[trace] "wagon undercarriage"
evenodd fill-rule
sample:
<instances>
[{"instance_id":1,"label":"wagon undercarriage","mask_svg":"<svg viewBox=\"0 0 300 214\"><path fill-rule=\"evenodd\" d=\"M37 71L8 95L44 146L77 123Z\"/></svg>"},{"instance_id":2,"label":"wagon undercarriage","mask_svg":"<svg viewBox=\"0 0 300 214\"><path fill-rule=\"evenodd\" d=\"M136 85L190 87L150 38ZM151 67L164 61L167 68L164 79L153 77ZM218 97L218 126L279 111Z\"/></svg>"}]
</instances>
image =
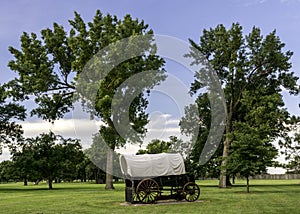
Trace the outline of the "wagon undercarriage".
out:
<instances>
[{"instance_id":1,"label":"wagon undercarriage","mask_svg":"<svg viewBox=\"0 0 300 214\"><path fill-rule=\"evenodd\" d=\"M125 196L127 202L136 203L154 203L158 200L174 199L177 200L184 200L191 202L195 201L199 198L200 194L200 189L198 185L187 175L177 175L173 176L164 176L153 178L146 178L139 180L126 180L126 198Z\"/></svg>"}]
</instances>

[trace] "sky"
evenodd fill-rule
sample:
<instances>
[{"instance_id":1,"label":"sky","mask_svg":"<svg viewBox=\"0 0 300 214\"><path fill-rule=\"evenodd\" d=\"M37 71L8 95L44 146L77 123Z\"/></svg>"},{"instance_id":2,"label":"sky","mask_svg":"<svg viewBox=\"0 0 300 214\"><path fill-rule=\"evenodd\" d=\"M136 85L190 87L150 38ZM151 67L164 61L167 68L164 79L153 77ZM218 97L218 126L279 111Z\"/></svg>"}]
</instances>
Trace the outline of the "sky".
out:
<instances>
[{"instance_id":1,"label":"sky","mask_svg":"<svg viewBox=\"0 0 300 214\"><path fill-rule=\"evenodd\" d=\"M135 0L88 0L84 1L80 0L65 1L57 0L2 0L0 9L0 83L6 82L14 77L13 72L8 69L7 64L12 57L8 50L9 46L20 47L19 38L23 32L33 32L38 33L43 29L52 27L53 21L64 26L68 25L68 20L74 18L74 11L77 11L86 22L91 21L97 9L100 9L103 14L108 14L117 15L120 19L126 14L144 21L154 30L155 34L168 35L187 42L189 38L198 41L203 29L213 28L220 24L230 27L233 22L238 22L243 26L243 30L245 34L249 33L253 26L260 27L264 36L275 29L282 42L286 44L286 50L290 50L294 52L292 60L293 70L297 76L300 76L300 44L299 40L300 30L300 0L214 0L206 1L192 0L188 1L170 0L161 1L157 0L149 0L145 1ZM150 106L151 110L150 115L152 119L150 126L152 128L163 120L163 125L171 129L164 128L164 132L179 133L179 128L175 125L179 118L172 117L173 111L159 110L159 106ZM25 132L28 136L35 135L42 130L47 129L53 125L38 121L24 122ZM299 97L292 97L284 93L284 100L288 109L292 114L300 115L300 110L298 107ZM70 127L67 132L71 135L77 131L76 127L74 130L74 124L81 124L81 122L71 121L66 119L56 126L57 132L64 132L61 127ZM166 138L169 134L159 132L158 135L152 134L156 137ZM164 106L168 106L166 99ZM162 127L155 127L159 130Z\"/></svg>"}]
</instances>

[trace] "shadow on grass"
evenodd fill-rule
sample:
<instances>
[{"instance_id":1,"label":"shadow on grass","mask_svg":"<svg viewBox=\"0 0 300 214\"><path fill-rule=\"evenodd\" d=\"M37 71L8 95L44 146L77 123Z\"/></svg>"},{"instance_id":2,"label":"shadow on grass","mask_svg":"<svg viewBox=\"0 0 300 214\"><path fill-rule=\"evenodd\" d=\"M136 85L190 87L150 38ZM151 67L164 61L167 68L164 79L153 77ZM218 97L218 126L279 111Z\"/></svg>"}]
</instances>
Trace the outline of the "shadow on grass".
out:
<instances>
[{"instance_id":1,"label":"shadow on grass","mask_svg":"<svg viewBox=\"0 0 300 214\"><path fill-rule=\"evenodd\" d=\"M47 187L35 187L31 186L17 187L2 187L0 184L0 193L7 192L29 192L34 191L49 190Z\"/></svg>"},{"instance_id":2,"label":"shadow on grass","mask_svg":"<svg viewBox=\"0 0 300 214\"><path fill-rule=\"evenodd\" d=\"M296 183L288 184L253 184L253 186L250 182L250 193L256 194L273 193L300 193L300 183ZM226 191L227 190L233 191L233 193L246 193L246 184L242 184L238 183L240 184L233 184L232 186L225 188L220 188L216 185L206 185L208 184L201 185L200 183L199 187L202 188L214 189L214 191L217 191L217 189Z\"/></svg>"},{"instance_id":3,"label":"shadow on grass","mask_svg":"<svg viewBox=\"0 0 300 214\"><path fill-rule=\"evenodd\" d=\"M294 183L296 184L255 184L251 185L250 183L250 193L256 194L275 193L279 194L282 193L300 193L300 184ZM240 185L234 185L232 188L234 189L235 187L240 188L244 188L246 191L246 185L242 185L238 184ZM243 191L236 191L236 193L243 193Z\"/></svg>"},{"instance_id":4,"label":"shadow on grass","mask_svg":"<svg viewBox=\"0 0 300 214\"><path fill-rule=\"evenodd\" d=\"M80 183L67 183L63 184L53 184L53 189L49 189L47 184L44 184L36 186L32 185L26 186L21 186L23 185L17 186L11 185L7 186L6 184L0 184L0 193L9 192L23 192L46 191L50 192L55 191L66 191L70 190L81 191L101 191L105 192L104 186L97 186L93 183L88 183L90 184L85 183L81 185ZM300 183L286 184L253 184L253 186L250 182L250 193L280 193L287 192L300 193ZM205 188L212 188L216 190L220 189L221 190L236 190L235 193L243 193L246 189L246 185L239 183L240 184L235 184L230 187L226 188L219 188L218 185L208 184L199 184L200 189ZM123 191L123 187L118 187L115 191Z\"/></svg>"},{"instance_id":5,"label":"shadow on grass","mask_svg":"<svg viewBox=\"0 0 300 214\"><path fill-rule=\"evenodd\" d=\"M48 192L57 191L64 191L69 190L84 191L99 190L99 189L101 190L103 188L95 188L95 186L80 185L68 186L68 184L63 186L57 185L53 185L53 189L48 189L50 188L46 185L36 186L29 185L31 186L17 186L19 187L11 186L0 185L0 193L7 192L23 192L42 191L50 191Z\"/></svg>"}]
</instances>

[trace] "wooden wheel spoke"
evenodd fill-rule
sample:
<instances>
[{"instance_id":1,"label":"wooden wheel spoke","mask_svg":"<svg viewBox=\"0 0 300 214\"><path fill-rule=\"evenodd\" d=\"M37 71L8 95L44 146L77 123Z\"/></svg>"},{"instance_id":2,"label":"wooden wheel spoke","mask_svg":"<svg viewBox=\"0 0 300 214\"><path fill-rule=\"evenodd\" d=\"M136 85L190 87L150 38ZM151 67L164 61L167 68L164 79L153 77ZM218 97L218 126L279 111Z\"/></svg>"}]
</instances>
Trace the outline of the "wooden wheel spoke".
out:
<instances>
[{"instance_id":1,"label":"wooden wheel spoke","mask_svg":"<svg viewBox=\"0 0 300 214\"><path fill-rule=\"evenodd\" d=\"M195 201L199 198L200 193L200 189L198 185L192 182L188 182L188 183L184 185L183 191L185 195L185 199L190 202Z\"/></svg>"},{"instance_id":2,"label":"wooden wheel spoke","mask_svg":"<svg viewBox=\"0 0 300 214\"><path fill-rule=\"evenodd\" d=\"M150 203L155 202L159 192L159 187L156 181L152 179L148 178L150 179L145 179L140 182L137 187L137 195L140 202L145 203Z\"/></svg>"},{"instance_id":3,"label":"wooden wheel spoke","mask_svg":"<svg viewBox=\"0 0 300 214\"><path fill-rule=\"evenodd\" d=\"M147 194L145 194L143 198L140 200L144 201L147 196Z\"/></svg>"},{"instance_id":4,"label":"wooden wheel spoke","mask_svg":"<svg viewBox=\"0 0 300 214\"><path fill-rule=\"evenodd\" d=\"M141 188L146 189L147 187L147 183L145 181L143 184L142 182Z\"/></svg>"},{"instance_id":5,"label":"wooden wheel spoke","mask_svg":"<svg viewBox=\"0 0 300 214\"><path fill-rule=\"evenodd\" d=\"M156 183L152 182L154 183L151 183L151 187L156 187Z\"/></svg>"}]
</instances>

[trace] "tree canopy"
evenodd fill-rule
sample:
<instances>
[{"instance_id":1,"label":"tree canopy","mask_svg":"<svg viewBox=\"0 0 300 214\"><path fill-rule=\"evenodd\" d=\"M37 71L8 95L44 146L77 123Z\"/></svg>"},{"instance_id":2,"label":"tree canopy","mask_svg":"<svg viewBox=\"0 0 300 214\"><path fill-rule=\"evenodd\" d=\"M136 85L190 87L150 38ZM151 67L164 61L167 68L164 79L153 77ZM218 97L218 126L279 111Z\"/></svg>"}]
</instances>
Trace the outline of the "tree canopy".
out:
<instances>
[{"instance_id":1,"label":"tree canopy","mask_svg":"<svg viewBox=\"0 0 300 214\"><path fill-rule=\"evenodd\" d=\"M151 77L153 82L149 85L148 89L164 79L164 71L162 67L165 61L155 55L156 48L152 41L153 30L148 30L148 25L137 19L132 19L130 15L126 15L122 20L109 14L104 16L98 9L92 22L86 23L76 11L74 20L69 20L70 30L66 31L64 27L54 22L52 29L48 28L41 31L40 35L33 33L24 33L21 37L21 48L8 47L14 58L9 63L9 68L17 73L17 78L10 82L10 93L18 100L34 99L37 105L31 112L31 114L52 122L62 117L71 110L75 101L81 101L84 96L76 95L78 80L88 76L88 82L93 81L99 83L95 100L86 100L82 103L92 103L93 108L88 110L92 115L100 118L104 125L100 129L101 136L112 152L116 146L122 146L126 141L126 136L121 136L114 125L119 121L112 121L112 102L114 96L119 89L123 98L137 89L133 86L120 89L125 80L145 70L152 70L156 71ZM140 91L133 100L128 109L130 123L137 134L142 138L146 131L145 126L148 122L145 110L148 103L144 92ZM105 52L105 56L96 58L93 62L93 58L104 48L128 37L126 44L120 49L115 50L111 48L109 52ZM126 50L139 55L116 64L118 60ZM112 172L112 154L107 152L107 170ZM111 176L108 172L106 189L113 188ZM130 38L139 35L148 35L147 39L141 40ZM110 64L115 66L107 73L102 68ZM118 112L124 112L121 104ZM83 89L89 91L90 87ZM106 77L101 79L101 75Z\"/></svg>"},{"instance_id":2,"label":"tree canopy","mask_svg":"<svg viewBox=\"0 0 300 214\"><path fill-rule=\"evenodd\" d=\"M51 132L47 134L42 134L38 137L27 139L20 150L14 152L12 158L15 164L15 168L19 170L20 176L26 183L28 179L33 180L44 179L48 181L49 189L52 189L52 184L54 179L68 178L71 180L75 179L74 175L76 175L76 167L79 163L83 161L84 156L82 150L82 148L78 140L70 139L66 139Z\"/></svg>"},{"instance_id":3,"label":"tree canopy","mask_svg":"<svg viewBox=\"0 0 300 214\"><path fill-rule=\"evenodd\" d=\"M165 153L170 152L172 143L157 139L153 139L146 147L146 150L144 150L140 149L137 153L138 154L152 154Z\"/></svg>"},{"instance_id":4,"label":"tree canopy","mask_svg":"<svg viewBox=\"0 0 300 214\"><path fill-rule=\"evenodd\" d=\"M264 37L259 28L254 27L248 35L244 36L241 26L237 23L233 23L229 30L221 24L214 28L205 29L198 44L190 39L191 46L201 52L201 56L191 49L191 51L187 56L193 58L195 64L204 63L209 63L212 68L217 74L219 78L225 94L225 100L224 107L226 111L226 125L223 146L223 151L219 187L226 187L226 180L228 164L228 158L230 154L232 142L230 135L235 132L239 123L244 123L253 128L264 128L264 136L268 136L268 142L276 137L282 135L286 130L284 125L288 120L290 116L284 106L281 93L283 89L288 90L291 94L296 95L300 92L297 83L298 78L290 71L292 66L290 61L293 52L284 50L285 44L281 42L275 30ZM203 82L208 74L203 69L196 73L194 82L191 87L191 92L196 93L205 86ZM204 118L200 118L201 123L208 120ZM265 137L260 139L260 143L265 142ZM205 99L204 95L200 95L199 99ZM257 120L254 126L253 120Z\"/></svg>"}]
</instances>

